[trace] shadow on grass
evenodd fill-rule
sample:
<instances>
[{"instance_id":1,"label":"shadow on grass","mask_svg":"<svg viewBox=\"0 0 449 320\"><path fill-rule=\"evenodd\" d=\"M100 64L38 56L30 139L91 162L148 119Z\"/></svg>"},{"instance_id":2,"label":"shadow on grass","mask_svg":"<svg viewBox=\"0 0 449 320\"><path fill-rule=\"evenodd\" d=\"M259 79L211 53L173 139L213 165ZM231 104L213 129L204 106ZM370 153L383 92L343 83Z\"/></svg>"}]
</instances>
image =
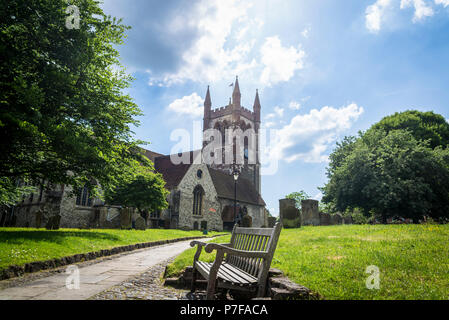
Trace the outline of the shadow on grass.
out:
<instances>
[{"instance_id":1,"label":"shadow on grass","mask_svg":"<svg viewBox=\"0 0 449 320\"><path fill-rule=\"evenodd\" d=\"M20 244L26 241L33 241L35 242L46 241L58 243L63 243L65 239L77 237L78 238L83 238L89 240L110 240L112 241L121 239L118 236L107 233L98 232L76 231L66 231L58 230L46 231L34 230L32 231L0 231L0 242L7 242L13 244Z\"/></svg>"}]
</instances>

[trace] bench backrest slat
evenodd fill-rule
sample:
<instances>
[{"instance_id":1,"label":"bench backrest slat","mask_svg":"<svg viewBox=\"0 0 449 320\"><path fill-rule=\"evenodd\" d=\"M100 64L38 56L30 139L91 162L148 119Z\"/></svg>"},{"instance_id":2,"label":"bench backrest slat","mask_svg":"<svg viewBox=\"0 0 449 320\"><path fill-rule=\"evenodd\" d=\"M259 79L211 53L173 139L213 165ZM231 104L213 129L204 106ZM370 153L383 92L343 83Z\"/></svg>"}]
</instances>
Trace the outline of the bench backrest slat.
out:
<instances>
[{"instance_id":1,"label":"bench backrest slat","mask_svg":"<svg viewBox=\"0 0 449 320\"><path fill-rule=\"evenodd\" d=\"M276 224L274 228L252 228L234 227L231 238L231 247L239 250L250 251L268 251L268 256L266 259L227 255L226 262L235 266L256 277L261 281L266 281L260 278L266 278L277 243L281 228L280 224Z\"/></svg>"}]
</instances>

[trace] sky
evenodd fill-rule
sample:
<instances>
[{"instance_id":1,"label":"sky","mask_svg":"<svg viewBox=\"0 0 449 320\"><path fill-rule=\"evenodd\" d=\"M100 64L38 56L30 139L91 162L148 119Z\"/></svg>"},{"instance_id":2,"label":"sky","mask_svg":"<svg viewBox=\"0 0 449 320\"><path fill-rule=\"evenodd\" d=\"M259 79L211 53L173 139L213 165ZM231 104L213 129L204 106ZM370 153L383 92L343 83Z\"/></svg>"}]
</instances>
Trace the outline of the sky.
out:
<instances>
[{"instance_id":1,"label":"sky","mask_svg":"<svg viewBox=\"0 0 449 320\"><path fill-rule=\"evenodd\" d=\"M181 128L191 133L191 150L198 142L193 128L202 122L204 97L209 84L213 109L227 105L232 94L231 84L238 74L243 106L252 110L256 89L259 89L262 128L268 133L275 132L275 139L267 139L262 166L270 167L262 176L262 195L272 215L278 216L278 201L291 192L303 190L312 198L320 200L322 195L317 188L325 185L328 156L344 136L357 134L388 115L407 110L434 111L449 119L449 0L259 0L255 1L221 0L162 1L154 0L104 0L102 7L107 14L123 19L123 23L131 26L123 45L118 47L123 65L135 79L128 91L143 112L140 126L134 129L136 138L151 142L145 148L164 154L170 154L178 142L172 134Z\"/></svg>"}]
</instances>

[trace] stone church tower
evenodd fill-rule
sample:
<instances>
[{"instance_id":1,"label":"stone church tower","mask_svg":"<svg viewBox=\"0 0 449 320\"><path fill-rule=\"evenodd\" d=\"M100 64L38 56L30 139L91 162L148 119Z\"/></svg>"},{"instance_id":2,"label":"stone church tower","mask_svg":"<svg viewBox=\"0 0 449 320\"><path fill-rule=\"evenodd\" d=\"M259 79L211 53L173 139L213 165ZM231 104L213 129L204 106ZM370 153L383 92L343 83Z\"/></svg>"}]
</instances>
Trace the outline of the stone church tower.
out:
<instances>
[{"instance_id":1,"label":"stone church tower","mask_svg":"<svg viewBox=\"0 0 449 320\"><path fill-rule=\"evenodd\" d=\"M243 148L243 153L244 163L241 168L240 178L245 178L251 183L260 194L261 190L259 147L260 114L261 106L257 89L252 111L246 108L241 105L241 95L239 86L238 77L236 77L232 95L228 105L213 110L210 95L209 86L208 86L204 103L204 107L203 130L212 129L216 129L220 131L222 136L222 151L223 159L222 164L212 164L213 169L218 169L229 174L232 174L232 165L225 161L225 148L232 148L233 152L233 159L236 159L236 148ZM241 138L243 146L236 142L236 138L231 141L225 137L229 130L240 129L245 133ZM210 143L207 141L203 141L203 147Z\"/></svg>"}]
</instances>

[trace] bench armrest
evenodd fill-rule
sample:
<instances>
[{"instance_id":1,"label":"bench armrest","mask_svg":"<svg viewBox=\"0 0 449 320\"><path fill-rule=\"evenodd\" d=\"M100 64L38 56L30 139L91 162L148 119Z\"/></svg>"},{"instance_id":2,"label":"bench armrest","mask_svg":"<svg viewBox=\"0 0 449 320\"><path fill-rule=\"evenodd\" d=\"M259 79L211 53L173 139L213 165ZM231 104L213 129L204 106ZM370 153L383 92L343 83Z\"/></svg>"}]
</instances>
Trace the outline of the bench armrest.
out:
<instances>
[{"instance_id":1,"label":"bench armrest","mask_svg":"<svg viewBox=\"0 0 449 320\"><path fill-rule=\"evenodd\" d=\"M201 247L205 247L207 244L207 243L195 240L190 242L190 246L193 247L197 245Z\"/></svg>"},{"instance_id":2,"label":"bench armrest","mask_svg":"<svg viewBox=\"0 0 449 320\"><path fill-rule=\"evenodd\" d=\"M268 252L264 251L252 251L240 250L232 248L229 246L230 244L225 245L213 243L208 243L205 247L205 251L209 253L213 251L214 250L221 251L225 253L237 256L247 257L252 258L265 258L268 254Z\"/></svg>"}]
</instances>

